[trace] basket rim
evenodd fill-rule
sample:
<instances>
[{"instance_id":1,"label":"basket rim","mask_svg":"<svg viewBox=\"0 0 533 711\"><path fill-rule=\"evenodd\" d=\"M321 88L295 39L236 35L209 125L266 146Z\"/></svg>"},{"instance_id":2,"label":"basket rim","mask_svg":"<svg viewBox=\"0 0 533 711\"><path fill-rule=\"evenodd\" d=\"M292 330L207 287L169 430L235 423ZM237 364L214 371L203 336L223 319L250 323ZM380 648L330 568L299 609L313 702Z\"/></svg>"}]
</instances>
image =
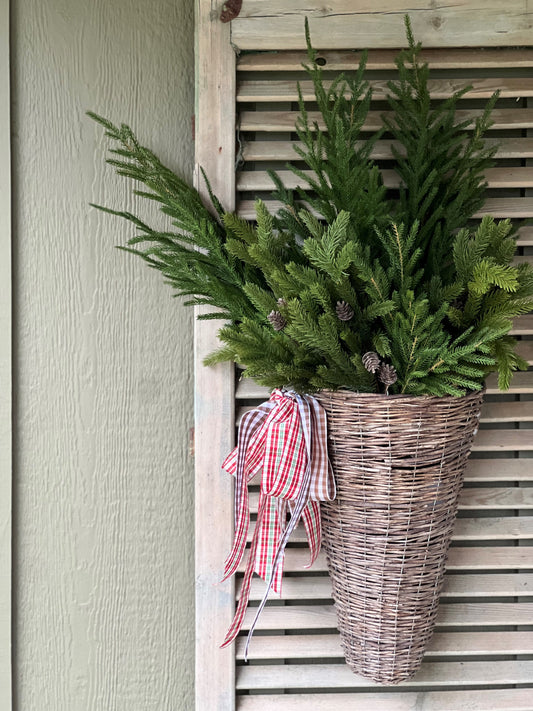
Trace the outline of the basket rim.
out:
<instances>
[{"instance_id":1,"label":"basket rim","mask_svg":"<svg viewBox=\"0 0 533 711\"><path fill-rule=\"evenodd\" d=\"M324 389L317 391L314 396L320 398L321 395L328 396L337 395L381 402L385 403L391 401L405 400L414 401L434 401L443 402L449 400L458 402L464 399L475 396L485 395L486 391L486 386L479 390L471 390L460 396L447 395L443 396L424 394L420 395L408 394L395 394L373 393L362 392L351 390L347 388L340 388L336 390Z\"/></svg>"}]
</instances>

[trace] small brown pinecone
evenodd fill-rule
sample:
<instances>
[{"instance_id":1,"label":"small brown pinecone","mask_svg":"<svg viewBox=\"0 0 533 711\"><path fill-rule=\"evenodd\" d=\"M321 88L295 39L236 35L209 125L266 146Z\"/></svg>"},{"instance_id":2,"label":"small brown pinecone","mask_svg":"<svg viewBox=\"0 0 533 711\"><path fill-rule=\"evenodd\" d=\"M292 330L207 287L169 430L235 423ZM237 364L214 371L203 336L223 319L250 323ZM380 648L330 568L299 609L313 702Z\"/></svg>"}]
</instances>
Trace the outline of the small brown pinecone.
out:
<instances>
[{"instance_id":1,"label":"small brown pinecone","mask_svg":"<svg viewBox=\"0 0 533 711\"><path fill-rule=\"evenodd\" d=\"M349 321L353 318L354 314L354 310L349 304L344 301L338 301L336 305L336 314L340 321Z\"/></svg>"},{"instance_id":2,"label":"small brown pinecone","mask_svg":"<svg viewBox=\"0 0 533 711\"><path fill-rule=\"evenodd\" d=\"M287 303L285 299L283 298L278 298L277 303L278 306L281 310L281 308L285 308L287 305Z\"/></svg>"},{"instance_id":3,"label":"small brown pinecone","mask_svg":"<svg viewBox=\"0 0 533 711\"><path fill-rule=\"evenodd\" d=\"M378 379L386 386L386 390L397 381L398 377L395 369L393 365L387 364L382 364L379 369L378 374Z\"/></svg>"},{"instance_id":4,"label":"small brown pinecone","mask_svg":"<svg viewBox=\"0 0 533 711\"><path fill-rule=\"evenodd\" d=\"M272 310L267 317L269 322L271 323L275 331L280 331L284 329L286 325L286 320L280 312Z\"/></svg>"},{"instance_id":5,"label":"small brown pinecone","mask_svg":"<svg viewBox=\"0 0 533 711\"><path fill-rule=\"evenodd\" d=\"M369 372L374 373L380 368L381 362L379 357L377 353L373 352L366 352L362 357L363 365Z\"/></svg>"}]
</instances>

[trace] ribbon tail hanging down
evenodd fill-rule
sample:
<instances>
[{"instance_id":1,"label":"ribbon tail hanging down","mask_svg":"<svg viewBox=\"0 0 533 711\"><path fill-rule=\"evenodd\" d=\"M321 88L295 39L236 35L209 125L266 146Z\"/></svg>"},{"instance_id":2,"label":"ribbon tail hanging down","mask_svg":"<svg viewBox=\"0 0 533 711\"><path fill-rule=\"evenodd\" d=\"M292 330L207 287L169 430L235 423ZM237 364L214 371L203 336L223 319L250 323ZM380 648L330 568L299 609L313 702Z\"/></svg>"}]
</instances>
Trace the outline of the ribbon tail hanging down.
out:
<instances>
[{"instance_id":1,"label":"ribbon tail hanging down","mask_svg":"<svg viewBox=\"0 0 533 711\"><path fill-rule=\"evenodd\" d=\"M311 441L309 404L302 396L296 395L297 405L305 441L305 446L307 454L305 468L301 479L299 491L292 513L290 521L285 529L276 549L272 566L272 571L263 597L258 607L249 631L245 647L244 658L247 662L248 649L259 617L267 601L272 582L290 536L298 524L304 509L307 505L309 498L311 463Z\"/></svg>"},{"instance_id":2,"label":"ribbon tail hanging down","mask_svg":"<svg viewBox=\"0 0 533 711\"><path fill-rule=\"evenodd\" d=\"M253 573L253 566L249 564L246 568L245 574L242 583L240 597L234 617L226 636L221 646L223 648L227 646L234 640L241 628L244 618L249 599L250 592ZM255 555L259 537L259 527L256 525L251 544L250 555L250 561ZM266 502L266 498L258 511L258 522L261 519Z\"/></svg>"},{"instance_id":3,"label":"ribbon tail hanging down","mask_svg":"<svg viewBox=\"0 0 533 711\"><path fill-rule=\"evenodd\" d=\"M225 562L223 581L236 572L244 554L249 527L250 515L249 509L248 482L261 468L264 436L264 425L272 408L272 404L268 402L251 411L244 414L239 428L238 445L223 463L222 468L235 476L235 502L234 509L235 530L233 546Z\"/></svg>"},{"instance_id":4,"label":"ribbon tail hanging down","mask_svg":"<svg viewBox=\"0 0 533 711\"><path fill-rule=\"evenodd\" d=\"M258 514L236 613L222 646L227 646L235 639L243 623L249 599L253 572L257 572L267 583L265 593L250 627L245 652L246 659L249 644L258 619L266 603L270 589L280 591L285 548L291 534L301 520L303 520L310 547L310 566L320 550L320 514L319 501L335 497L335 488L327 453L325 412L313 397L274 390L270 401L245 414L240 424L238 446L224 462L224 469L236 476L235 497L235 515L236 527L233 548L226 562L224 580L237 569L244 554L250 518L247 484L257 471L262 468L262 480ZM287 503L291 513L290 521L286 522Z\"/></svg>"}]
</instances>

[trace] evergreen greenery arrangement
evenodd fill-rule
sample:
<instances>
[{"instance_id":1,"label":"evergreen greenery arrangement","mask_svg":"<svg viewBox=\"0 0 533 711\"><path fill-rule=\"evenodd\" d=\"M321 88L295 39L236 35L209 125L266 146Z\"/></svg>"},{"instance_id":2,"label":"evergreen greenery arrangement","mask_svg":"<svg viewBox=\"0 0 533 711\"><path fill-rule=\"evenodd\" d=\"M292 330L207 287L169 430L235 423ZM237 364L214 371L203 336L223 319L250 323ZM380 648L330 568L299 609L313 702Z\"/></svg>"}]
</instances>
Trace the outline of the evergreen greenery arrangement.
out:
<instances>
[{"instance_id":1,"label":"evergreen greenery arrangement","mask_svg":"<svg viewBox=\"0 0 533 711\"><path fill-rule=\"evenodd\" d=\"M471 218L483 204L486 185L483 177L496 149L485 146L484 137L497 94L489 100L480 118L458 122L455 108L468 86L437 105L428 91L429 68L420 58L421 45L414 40L408 18L406 22L408 47L396 57L397 77L388 83L390 109L383 118L383 127L369 139L361 140L361 132L371 102L371 90L365 79L365 54L355 75L342 74L327 82L306 30L309 64L304 68L311 79L324 130L310 120L301 92L296 130L300 141L295 164L289 166L305 187L290 192L273 173L274 196L284 207L273 216L263 202L257 200L255 223L224 211L205 178L213 209L206 208L196 190L162 164L151 151L139 144L131 129L90 113L116 144L108 161L118 173L145 186L134 193L156 202L172 223L171 231L157 231L131 213L99 207L134 224L138 233L124 249L140 256L160 273L179 295L190 297L185 303L211 307L198 318L222 318L226 322L218 332L222 347L206 359L206 365L230 359L244 366L246 375L269 387L290 387L301 392L345 388L356 391L459 396L482 388L488 372L498 370L500 389L507 389L513 372L528 366L515 352L516 340L509 335L513 317L533 310L533 269L527 264L512 265L517 231L508 219L498 222L487 216L472 228ZM392 199L371 156L375 141L390 137L401 185L399 197Z\"/></svg>"}]
</instances>

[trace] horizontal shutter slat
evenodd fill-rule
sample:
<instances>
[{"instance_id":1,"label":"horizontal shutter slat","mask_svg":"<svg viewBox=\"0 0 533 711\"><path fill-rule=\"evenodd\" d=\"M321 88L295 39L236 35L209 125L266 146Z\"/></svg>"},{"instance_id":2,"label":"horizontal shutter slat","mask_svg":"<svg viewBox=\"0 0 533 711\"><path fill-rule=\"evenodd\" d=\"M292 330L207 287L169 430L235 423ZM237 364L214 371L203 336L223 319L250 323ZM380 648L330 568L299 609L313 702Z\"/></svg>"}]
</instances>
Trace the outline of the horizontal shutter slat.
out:
<instances>
[{"instance_id":1,"label":"horizontal shutter slat","mask_svg":"<svg viewBox=\"0 0 533 711\"><path fill-rule=\"evenodd\" d=\"M244 141L242 147L242 157L244 161L288 161L296 159L295 146L302 146L296 141L281 140L263 141ZM527 158L533 157L533 138L525 137L503 138L499 140L489 138L485 141L488 147L497 144L498 148L495 155L496 159ZM394 141L381 140L376 143L371 155L374 160L393 160L391 145L400 150L400 146Z\"/></svg>"},{"instance_id":2,"label":"horizontal shutter slat","mask_svg":"<svg viewBox=\"0 0 533 711\"><path fill-rule=\"evenodd\" d=\"M529 509L533 508L533 488L513 488L501 486L503 487L478 488L465 488L461 493L459 501L460 510L483 509L504 509L506 508Z\"/></svg>"},{"instance_id":3,"label":"horizontal shutter slat","mask_svg":"<svg viewBox=\"0 0 533 711\"><path fill-rule=\"evenodd\" d=\"M533 167L512 167L488 169L484 174L489 188L520 188L533 187ZM274 183L266 171L242 171L237 174L237 189L241 191L268 191L274 189ZM297 187L305 187L307 183L290 171L276 171L278 176L286 188L293 189ZM398 188L400 184L400 178L394 170L382 170L384 185L390 188ZM313 174L311 171L303 171L304 175L312 178Z\"/></svg>"},{"instance_id":4,"label":"horizontal shutter slat","mask_svg":"<svg viewBox=\"0 0 533 711\"><path fill-rule=\"evenodd\" d=\"M481 419L481 423L510 422L518 421L527 422L533 421L533 401L526 401L522 402L495 402L485 403L482 408Z\"/></svg>"},{"instance_id":5,"label":"horizontal shutter slat","mask_svg":"<svg viewBox=\"0 0 533 711\"><path fill-rule=\"evenodd\" d=\"M308 689L325 687L330 688L366 688L379 685L354 673L344 664L320 664L296 665L281 668L274 665L262 666L242 666L237 668L237 689L246 688L255 688L266 689L279 688L279 680L282 673L284 681L284 688L293 688ZM533 661L459 662L449 661L445 662L424 662L414 677L402 682L402 688L422 686L433 683L436 678L441 686L494 685L528 683L533 677Z\"/></svg>"},{"instance_id":6,"label":"horizontal shutter slat","mask_svg":"<svg viewBox=\"0 0 533 711\"><path fill-rule=\"evenodd\" d=\"M455 603L439 605L437 616L437 627L469 627L533 625L533 603L523 602L519 603L509 602L496 603L478 602L474 603ZM333 604L326 605L270 606L265 607L257 624L257 629L266 630L291 629L336 629L336 617ZM246 613L243 625L243 630L249 629L255 615L253 608L249 608Z\"/></svg>"},{"instance_id":7,"label":"horizontal shutter slat","mask_svg":"<svg viewBox=\"0 0 533 711\"><path fill-rule=\"evenodd\" d=\"M241 50L305 50L304 17L308 17L314 45L326 49L341 50L357 48L387 49L405 46L405 32L402 17L409 12L415 36L423 40L426 47L464 47L511 47L531 44L530 12L522 0L507 0L504 13L499 0L485 0L482 6L475 3L456 3L429 5L427 1L404 3L397 1L379 6L369 2L355 4L350 0L331 0L327 5L306 0L245 0L237 16L231 24L233 46Z\"/></svg>"},{"instance_id":8,"label":"horizontal shutter slat","mask_svg":"<svg viewBox=\"0 0 533 711\"><path fill-rule=\"evenodd\" d=\"M486 403L482 406L480 423L485 424L527 422L533 422L533 401L520 401L508 402L504 401ZM238 408L237 413L238 418L237 424L245 412L254 408L253 404Z\"/></svg>"},{"instance_id":9,"label":"horizontal shutter slat","mask_svg":"<svg viewBox=\"0 0 533 711\"><path fill-rule=\"evenodd\" d=\"M459 498L459 511L510 509L533 509L533 487L514 487L504 486L479 488L466 486L462 491ZM251 491L249 498L251 511L256 514L258 505L258 495L257 491ZM533 459L523 459L524 469L528 470L529 478L522 481L533 481ZM469 460L468 468L475 464L481 469L489 459ZM498 463L502 470L508 470L508 460L494 460L495 469ZM510 460L512 462L521 460ZM466 483L469 481L467 476Z\"/></svg>"},{"instance_id":10,"label":"horizontal shutter slat","mask_svg":"<svg viewBox=\"0 0 533 711\"><path fill-rule=\"evenodd\" d=\"M294 111L248 111L244 110L239 114L239 127L241 131L268 132L293 132L298 114ZM533 128L533 109L495 109L491 116L493 123L490 130L515 129L524 129ZM363 131L377 131L382 125L382 116L390 116L390 112L370 111L362 127ZM459 122L481 116L482 111L473 109L463 109L457 111L456 115ZM325 129L319 112L309 110L308 115L311 125L316 121L320 129Z\"/></svg>"},{"instance_id":11,"label":"horizontal shutter slat","mask_svg":"<svg viewBox=\"0 0 533 711\"><path fill-rule=\"evenodd\" d=\"M489 458L479 458L471 457L467 463L465 474L465 483L496 482L533 482L533 459L529 458L516 459L507 457L491 459ZM259 483L257 477L252 483ZM256 494L252 494L252 500L255 495Z\"/></svg>"},{"instance_id":12,"label":"horizontal shutter slat","mask_svg":"<svg viewBox=\"0 0 533 711\"><path fill-rule=\"evenodd\" d=\"M486 50L464 48L452 51L439 49L423 49L420 56L422 61L426 61L435 69L464 69L465 66L485 69L498 68L525 68L533 66L533 48ZM300 71L303 65L308 63L307 53L299 51L286 51L273 53L259 52L244 54L239 57L237 63L238 71ZM325 62L325 67L331 71L357 70L362 54L356 51L338 51L326 50L318 53ZM369 50L366 65L368 70L390 70L395 68L396 50Z\"/></svg>"},{"instance_id":13,"label":"horizontal shutter slat","mask_svg":"<svg viewBox=\"0 0 533 711\"><path fill-rule=\"evenodd\" d=\"M507 218L522 219L533 217L533 198L488 198L483 205L473 216L475 218L480 218L487 215L497 218ZM254 201L242 200L239 204L237 213L240 217L251 220L255 219L255 212ZM280 202L273 200L266 200L265 203L268 210L272 213L277 213L282 206Z\"/></svg>"},{"instance_id":14,"label":"horizontal shutter slat","mask_svg":"<svg viewBox=\"0 0 533 711\"><path fill-rule=\"evenodd\" d=\"M488 547L450 547L446 566L448 571L481 571L526 570L533 569L533 548L529 546L516 547L512 546L492 546ZM290 548L286 552L284 571L289 572L302 572L309 562L309 552L305 549ZM325 555L321 553L313 565L313 572L327 571ZM241 563L240 572L244 572L244 563Z\"/></svg>"},{"instance_id":15,"label":"horizontal shutter slat","mask_svg":"<svg viewBox=\"0 0 533 711\"><path fill-rule=\"evenodd\" d=\"M509 402L494 402L486 403L482 406L480 423L485 424L519 422L529 422L533 421L533 401ZM254 405L249 405L238 408L237 415L238 415L237 424L245 412L254 408Z\"/></svg>"},{"instance_id":16,"label":"horizontal shutter slat","mask_svg":"<svg viewBox=\"0 0 533 711\"><path fill-rule=\"evenodd\" d=\"M472 450L473 452L488 451L533 451L533 430L480 430L475 437Z\"/></svg>"},{"instance_id":17,"label":"horizontal shutter slat","mask_svg":"<svg viewBox=\"0 0 533 711\"><path fill-rule=\"evenodd\" d=\"M533 487L528 487L520 488L504 486L494 487L473 488L465 487L462 491L459 498L459 511L478 509L478 510L497 509L533 509ZM250 493L250 507L253 512L257 511L258 496L257 492ZM533 459L527 459L528 466L533 468ZM502 460L502 468L506 466L505 460ZM486 460L475 460L478 462L483 462Z\"/></svg>"},{"instance_id":18,"label":"horizontal shutter slat","mask_svg":"<svg viewBox=\"0 0 533 711\"><path fill-rule=\"evenodd\" d=\"M511 332L514 335L533 335L533 317L532 313L527 315L521 316L515 319L513 328ZM527 380L527 373L517 373L517 375L526 376Z\"/></svg>"},{"instance_id":19,"label":"horizontal shutter slat","mask_svg":"<svg viewBox=\"0 0 533 711\"><path fill-rule=\"evenodd\" d=\"M455 574L446 575L442 594L443 598L479 597L484 598L533 596L533 574L492 574L471 574L467 575ZM290 577L283 581L283 588L281 600L322 600L331 598L331 583L329 577ZM253 582L250 596L250 600L261 600L265 590L265 582L255 577ZM240 595L240 585L237 593ZM272 599L277 599L274 594ZM533 648L533 638L531 644Z\"/></svg>"},{"instance_id":20,"label":"horizontal shutter slat","mask_svg":"<svg viewBox=\"0 0 533 711\"><path fill-rule=\"evenodd\" d=\"M267 389L248 378L242 378L238 384L236 394L238 399L268 399L269 393ZM511 394L529 394L533 393L533 372L515 372L510 387L506 393ZM525 316L515 320L516 325L512 332L513 334L528 335L533 335L533 316ZM496 394L501 392L497 386L497 374L491 374L487 379L486 383L488 394Z\"/></svg>"},{"instance_id":21,"label":"horizontal shutter slat","mask_svg":"<svg viewBox=\"0 0 533 711\"><path fill-rule=\"evenodd\" d=\"M426 654L428 658L436 656L475 656L483 654L489 656L511 654L533 654L533 636L530 632L500 631L470 632L436 632L429 644ZM335 658L342 657L339 634L326 634L293 635L287 636L270 635L266 636L256 636L249 648L248 659L276 659ZM245 638L241 637L236 640L236 653L238 659L244 659Z\"/></svg>"},{"instance_id":22,"label":"horizontal shutter slat","mask_svg":"<svg viewBox=\"0 0 533 711\"><path fill-rule=\"evenodd\" d=\"M525 711L531 711L531 688L527 689L499 689L496 695L493 690L426 691L422 694L398 691L393 694L388 691L352 694L348 693L338 694L327 693L315 694L292 694L288 696L267 694L239 697L237 701L237 711L270 711L274 708L279 711L336 711L374 710L393 711L456 711L460 709L464 711Z\"/></svg>"},{"instance_id":23,"label":"horizontal shutter slat","mask_svg":"<svg viewBox=\"0 0 533 711\"><path fill-rule=\"evenodd\" d=\"M520 246L533 246L533 227L523 227L518 230L518 240L517 244Z\"/></svg>"},{"instance_id":24,"label":"horizontal shutter slat","mask_svg":"<svg viewBox=\"0 0 533 711\"><path fill-rule=\"evenodd\" d=\"M471 459L467 463L465 475L465 482L513 481L519 481L528 482L533 481L533 460L529 459L514 459L510 458L494 459Z\"/></svg>"},{"instance_id":25,"label":"horizontal shutter slat","mask_svg":"<svg viewBox=\"0 0 533 711\"><path fill-rule=\"evenodd\" d=\"M475 518L460 518L455 522L452 541L521 540L533 540L533 516L501 516L499 517ZM303 526L299 526L291 535L291 543L307 543L307 537ZM252 539L253 525L248 535L248 541ZM285 597L286 589L283 591ZM533 594L533 588L530 593Z\"/></svg>"},{"instance_id":26,"label":"horizontal shutter slat","mask_svg":"<svg viewBox=\"0 0 533 711\"><path fill-rule=\"evenodd\" d=\"M465 87L469 87L463 98L471 99L489 99L498 89L502 98L520 98L533 96L533 78L523 77L489 78L473 78L455 79L435 79L429 81L428 86L433 99L447 99L455 92ZM296 80L274 80L243 80L238 83L236 99L238 103L251 102L297 102L299 97ZM386 80L370 79L369 84L372 90L374 100L384 100L389 93ZM299 84L302 95L304 101L315 101L314 88L312 82L308 80L301 80ZM329 88L330 82L324 81L325 89Z\"/></svg>"}]
</instances>

